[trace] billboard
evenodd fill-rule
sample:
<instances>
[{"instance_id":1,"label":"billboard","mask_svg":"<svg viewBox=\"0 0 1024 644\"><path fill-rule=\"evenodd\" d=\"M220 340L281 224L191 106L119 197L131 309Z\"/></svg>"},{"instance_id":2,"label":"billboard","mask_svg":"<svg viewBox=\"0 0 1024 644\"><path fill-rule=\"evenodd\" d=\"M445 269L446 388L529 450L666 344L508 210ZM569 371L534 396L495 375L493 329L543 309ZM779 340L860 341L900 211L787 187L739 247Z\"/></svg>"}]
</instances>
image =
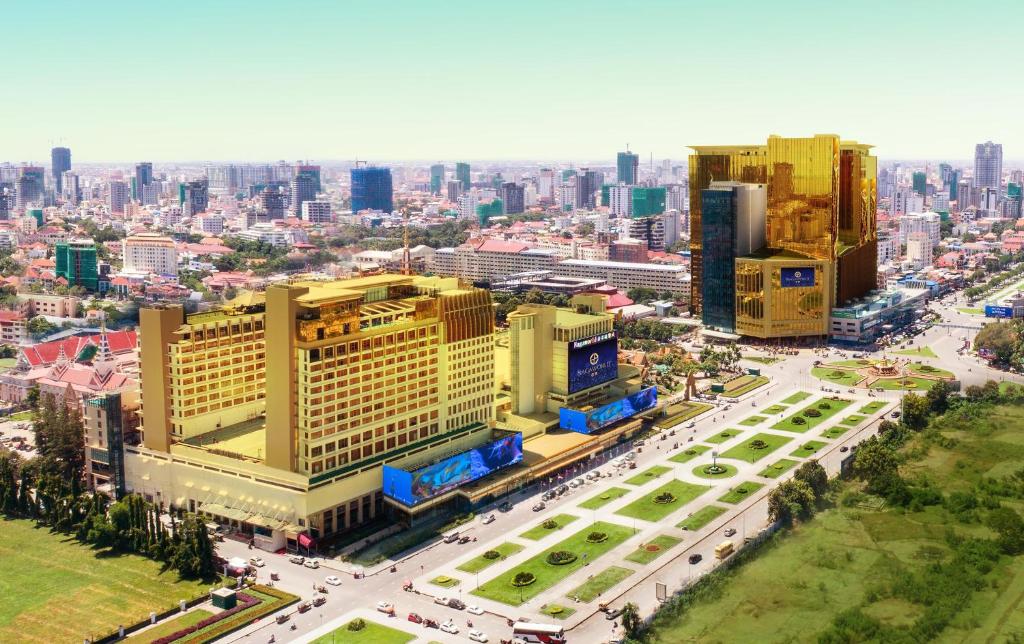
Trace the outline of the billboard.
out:
<instances>
[{"instance_id":1,"label":"billboard","mask_svg":"<svg viewBox=\"0 0 1024 644\"><path fill-rule=\"evenodd\" d=\"M1013 308L1008 306L989 305L985 305L984 314L985 312L985 317L998 318L1013 318Z\"/></svg>"},{"instance_id":2,"label":"billboard","mask_svg":"<svg viewBox=\"0 0 1024 644\"><path fill-rule=\"evenodd\" d=\"M478 479L497 470L521 462L523 454L522 434L517 433L490 442L413 471L409 471L384 465L382 488L385 495L408 506L412 506L445 493L461 485Z\"/></svg>"},{"instance_id":3,"label":"billboard","mask_svg":"<svg viewBox=\"0 0 1024 644\"><path fill-rule=\"evenodd\" d=\"M785 267L780 269L780 279L782 287L813 287L815 284L815 271L814 267Z\"/></svg>"},{"instance_id":4,"label":"billboard","mask_svg":"<svg viewBox=\"0 0 1024 644\"><path fill-rule=\"evenodd\" d=\"M590 411L585 412L562 407L559 413L560 427L580 433L588 434L597 431L614 423L655 407L657 403L657 394L656 387L649 387L611 403Z\"/></svg>"},{"instance_id":5,"label":"billboard","mask_svg":"<svg viewBox=\"0 0 1024 644\"><path fill-rule=\"evenodd\" d=\"M608 332L568 343L568 390L569 394L613 380L617 377L618 370L617 353L617 339L614 332Z\"/></svg>"}]
</instances>

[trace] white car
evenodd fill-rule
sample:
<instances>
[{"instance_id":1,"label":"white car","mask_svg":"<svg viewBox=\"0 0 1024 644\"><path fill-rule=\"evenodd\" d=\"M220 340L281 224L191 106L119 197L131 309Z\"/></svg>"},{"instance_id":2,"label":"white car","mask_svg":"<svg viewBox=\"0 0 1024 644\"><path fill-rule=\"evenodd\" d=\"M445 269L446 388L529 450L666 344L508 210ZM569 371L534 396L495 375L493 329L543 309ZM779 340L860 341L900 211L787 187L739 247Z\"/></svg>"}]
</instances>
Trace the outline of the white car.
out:
<instances>
[{"instance_id":1,"label":"white car","mask_svg":"<svg viewBox=\"0 0 1024 644\"><path fill-rule=\"evenodd\" d=\"M264 567L266 562L260 557L256 556L249 559L249 564L255 567Z\"/></svg>"},{"instance_id":2,"label":"white car","mask_svg":"<svg viewBox=\"0 0 1024 644\"><path fill-rule=\"evenodd\" d=\"M312 569L319 569L319 562L315 559L311 559L304 561L303 566Z\"/></svg>"},{"instance_id":3,"label":"white car","mask_svg":"<svg viewBox=\"0 0 1024 644\"><path fill-rule=\"evenodd\" d=\"M476 615L481 615L485 612L481 608L475 605L469 605L466 609L467 612Z\"/></svg>"},{"instance_id":4,"label":"white car","mask_svg":"<svg viewBox=\"0 0 1024 644\"><path fill-rule=\"evenodd\" d=\"M390 602L381 600L377 602L376 606L376 610L380 612L389 614L394 612L394 605Z\"/></svg>"},{"instance_id":5,"label":"white car","mask_svg":"<svg viewBox=\"0 0 1024 644\"><path fill-rule=\"evenodd\" d=\"M694 428L695 426L695 421L690 420L685 426L685 428Z\"/></svg>"},{"instance_id":6,"label":"white car","mask_svg":"<svg viewBox=\"0 0 1024 644\"><path fill-rule=\"evenodd\" d=\"M571 488L576 488L582 486L580 485L584 485L580 479L574 479L568 483Z\"/></svg>"},{"instance_id":7,"label":"white car","mask_svg":"<svg viewBox=\"0 0 1024 644\"><path fill-rule=\"evenodd\" d=\"M448 603L448 598L444 596L438 596L440 597L435 597L434 602L436 604L443 605L447 605Z\"/></svg>"},{"instance_id":8,"label":"white car","mask_svg":"<svg viewBox=\"0 0 1024 644\"><path fill-rule=\"evenodd\" d=\"M460 632L458 628L453 621L449 619L449 620L443 623L439 627L441 631L451 634L456 634Z\"/></svg>"},{"instance_id":9,"label":"white car","mask_svg":"<svg viewBox=\"0 0 1024 644\"><path fill-rule=\"evenodd\" d=\"M325 578L325 583L334 586L340 586L342 582L339 577L331 575Z\"/></svg>"},{"instance_id":10,"label":"white car","mask_svg":"<svg viewBox=\"0 0 1024 644\"><path fill-rule=\"evenodd\" d=\"M485 643L489 641L486 634L481 631L477 630L470 630L468 633L468 638L473 641Z\"/></svg>"},{"instance_id":11,"label":"white car","mask_svg":"<svg viewBox=\"0 0 1024 644\"><path fill-rule=\"evenodd\" d=\"M495 516L494 514L490 514L483 517L482 522L484 524L489 524L495 521Z\"/></svg>"}]
</instances>

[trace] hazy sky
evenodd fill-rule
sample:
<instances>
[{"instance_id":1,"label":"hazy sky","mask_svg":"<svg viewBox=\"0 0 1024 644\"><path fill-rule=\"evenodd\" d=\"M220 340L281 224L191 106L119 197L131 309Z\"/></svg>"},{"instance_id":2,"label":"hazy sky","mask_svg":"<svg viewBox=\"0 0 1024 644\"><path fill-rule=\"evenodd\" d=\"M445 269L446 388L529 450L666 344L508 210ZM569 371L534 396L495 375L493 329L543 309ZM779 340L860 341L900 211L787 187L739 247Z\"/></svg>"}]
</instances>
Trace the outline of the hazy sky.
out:
<instances>
[{"instance_id":1,"label":"hazy sky","mask_svg":"<svg viewBox=\"0 0 1024 644\"><path fill-rule=\"evenodd\" d=\"M880 157L970 158L976 141L1003 142L1006 158L1024 158L1020 32L1024 3L996 0L982 2L781 0L568 1L278 0L145 2L41 0L4 3L0 56L5 62L0 97L0 161L48 161L50 147L59 140L72 148L75 161L318 159L611 159L626 143L643 156L683 158L688 144L761 142L770 133L799 136L828 131L875 145Z\"/></svg>"}]
</instances>

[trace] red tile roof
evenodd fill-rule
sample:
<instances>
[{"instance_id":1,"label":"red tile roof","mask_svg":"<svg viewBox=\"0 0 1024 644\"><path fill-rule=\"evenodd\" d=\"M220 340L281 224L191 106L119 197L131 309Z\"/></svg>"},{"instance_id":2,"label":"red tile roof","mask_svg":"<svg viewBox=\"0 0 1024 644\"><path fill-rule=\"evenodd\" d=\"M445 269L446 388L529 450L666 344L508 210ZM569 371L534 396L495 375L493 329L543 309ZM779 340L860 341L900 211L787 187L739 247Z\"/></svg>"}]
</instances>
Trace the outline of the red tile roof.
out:
<instances>
[{"instance_id":1,"label":"red tile roof","mask_svg":"<svg viewBox=\"0 0 1024 644\"><path fill-rule=\"evenodd\" d=\"M22 353L31 366L47 365L56 362L62 346L65 356L70 360L74 360L85 346L89 344L99 346L100 334L88 336L75 336L61 340L42 343L22 348ZM135 348L137 341L137 332L133 330L109 331L106 338L111 351L115 354L128 352Z\"/></svg>"}]
</instances>

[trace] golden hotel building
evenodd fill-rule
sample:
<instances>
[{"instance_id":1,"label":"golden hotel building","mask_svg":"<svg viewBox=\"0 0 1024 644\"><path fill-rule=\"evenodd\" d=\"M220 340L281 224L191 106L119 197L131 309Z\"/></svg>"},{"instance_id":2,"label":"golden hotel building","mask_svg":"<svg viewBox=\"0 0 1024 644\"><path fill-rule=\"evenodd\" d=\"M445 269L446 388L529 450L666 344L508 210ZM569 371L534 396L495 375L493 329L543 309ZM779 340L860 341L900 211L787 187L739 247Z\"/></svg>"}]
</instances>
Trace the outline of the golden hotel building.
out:
<instances>
[{"instance_id":1,"label":"golden hotel building","mask_svg":"<svg viewBox=\"0 0 1024 644\"><path fill-rule=\"evenodd\" d=\"M466 287L455 279L382 275L326 282L314 281L270 285L264 293L242 295L218 311L187 315L178 307L144 309L141 313L142 401L142 445L125 448L127 487L154 500L205 513L253 534L258 546L272 550L309 537L325 537L370 520L382 513L381 470L383 464L410 469L477 446L491 439L494 413L494 330L492 302L488 291Z\"/></svg>"}]
</instances>

